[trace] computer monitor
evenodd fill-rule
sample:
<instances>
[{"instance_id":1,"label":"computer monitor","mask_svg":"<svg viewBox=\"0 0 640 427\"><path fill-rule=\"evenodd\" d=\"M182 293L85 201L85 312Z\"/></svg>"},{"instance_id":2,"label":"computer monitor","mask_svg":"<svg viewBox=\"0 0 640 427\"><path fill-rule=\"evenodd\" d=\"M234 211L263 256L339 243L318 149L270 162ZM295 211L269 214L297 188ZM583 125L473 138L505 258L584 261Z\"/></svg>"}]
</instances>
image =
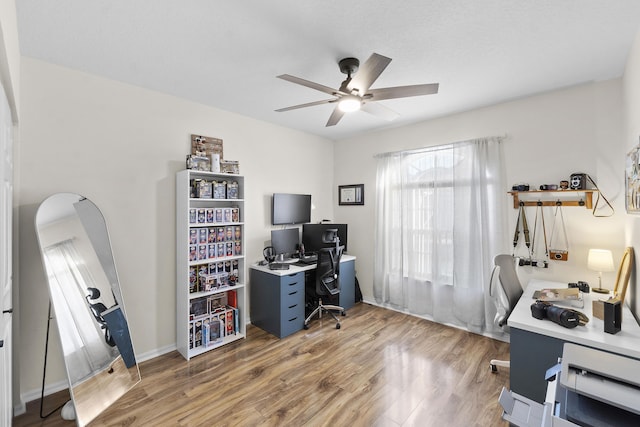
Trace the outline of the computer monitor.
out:
<instances>
[{"instance_id":1,"label":"computer monitor","mask_svg":"<svg viewBox=\"0 0 640 427\"><path fill-rule=\"evenodd\" d=\"M299 228L289 228L287 229L271 230L271 245L274 249L276 255L284 254L286 258L297 252L299 243Z\"/></svg>"},{"instance_id":2,"label":"computer monitor","mask_svg":"<svg viewBox=\"0 0 640 427\"><path fill-rule=\"evenodd\" d=\"M330 229L338 229L338 236L340 240L340 245L344 247L344 251L347 252L347 224L333 224L323 223L321 224L303 224L302 231L302 243L304 244L305 252L308 253L316 252L321 248L326 248L333 247L334 243L323 243L322 236L325 230Z\"/></svg>"},{"instance_id":3,"label":"computer monitor","mask_svg":"<svg viewBox=\"0 0 640 427\"><path fill-rule=\"evenodd\" d=\"M278 193L274 193L272 199L272 225L286 225L307 223L310 222L311 212L311 195Z\"/></svg>"}]
</instances>

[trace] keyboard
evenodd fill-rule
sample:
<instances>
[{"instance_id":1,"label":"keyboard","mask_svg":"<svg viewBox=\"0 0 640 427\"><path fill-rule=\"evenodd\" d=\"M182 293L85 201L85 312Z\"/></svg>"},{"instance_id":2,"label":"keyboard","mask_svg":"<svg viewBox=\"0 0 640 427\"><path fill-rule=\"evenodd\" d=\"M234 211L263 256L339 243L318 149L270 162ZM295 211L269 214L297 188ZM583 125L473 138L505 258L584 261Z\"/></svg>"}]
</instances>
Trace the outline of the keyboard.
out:
<instances>
[{"instance_id":1,"label":"keyboard","mask_svg":"<svg viewBox=\"0 0 640 427\"><path fill-rule=\"evenodd\" d=\"M282 263L274 262L269 264L269 269L272 270L286 270L290 268L290 264L288 263Z\"/></svg>"},{"instance_id":2,"label":"keyboard","mask_svg":"<svg viewBox=\"0 0 640 427\"><path fill-rule=\"evenodd\" d=\"M304 256L299 259L299 262L305 264L313 264L317 262L317 255L313 254L313 255Z\"/></svg>"}]
</instances>

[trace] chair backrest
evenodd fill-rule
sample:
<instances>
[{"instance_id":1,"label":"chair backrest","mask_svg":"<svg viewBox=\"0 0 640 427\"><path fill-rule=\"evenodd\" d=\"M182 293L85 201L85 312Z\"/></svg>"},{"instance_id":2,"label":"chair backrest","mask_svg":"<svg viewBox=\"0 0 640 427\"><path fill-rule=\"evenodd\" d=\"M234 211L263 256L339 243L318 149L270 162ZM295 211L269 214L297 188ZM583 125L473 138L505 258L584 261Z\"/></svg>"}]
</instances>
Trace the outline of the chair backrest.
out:
<instances>
[{"instance_id":1,"label":"chair backrest","mask_svg":"<svg viewBox=\"0 0 640 427\"><path fill-rule=\"evenodd\" d=\"M334 295L340 293L339 276L339 271L340 259L345 246L340 246L337 248L321 248L317 253L316 280L316 292L320 295Z\"/></svg>"},{"instance_id":2,"label":"chair backrest","mask_svg":"<svg viewBox=\"0 0 640 427\"><path fill-rule=\"evenodd\" d=\"M496 307L498 312L496 316L496 323L501 327L505 325L509 315L519 300L523 293L523 289L518 278L515 266L516 260L512 255L501 254L494 257L494 266L490 288L490 295L496 303Z\"/></svg>"}]
</instances>

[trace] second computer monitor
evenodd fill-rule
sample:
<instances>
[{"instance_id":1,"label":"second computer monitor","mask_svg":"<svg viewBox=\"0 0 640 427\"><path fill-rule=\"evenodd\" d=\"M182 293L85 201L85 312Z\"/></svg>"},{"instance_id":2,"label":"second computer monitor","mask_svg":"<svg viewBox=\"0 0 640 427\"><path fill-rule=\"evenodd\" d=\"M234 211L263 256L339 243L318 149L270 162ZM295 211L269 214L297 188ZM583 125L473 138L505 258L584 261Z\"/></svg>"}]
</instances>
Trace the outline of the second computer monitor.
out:
<instances>
[{"instance_id":1,"label":"second computer monitor","mask_svg":"<svg viewBox=\"0 0 640 427\"><path fill-rule=\"evenodd\" d=\"M340 245L344 247L344 251L347 252L347 224L329 224L325 223L321 224L312 224L308 223L303 225L302 232L302 242L305 248L305 252L316 252L321 248L333 247L335 243L324 243L322 240L322 236L325 230L330 229L338 229L338 236L340 240Z\"/></svg>"},{"instance_id":2,"label":"second computer monitor","mask_svg":"<svg viewBox=\"0 0 640 427\"><path fill-rule=\"evenodd\" d=\"M271 245L274 249L276 255L284 254L286 258L297 252L299 244L299 228L294 227L292 228L275 230L271 230Z\"/></svg>"}]
</instances>

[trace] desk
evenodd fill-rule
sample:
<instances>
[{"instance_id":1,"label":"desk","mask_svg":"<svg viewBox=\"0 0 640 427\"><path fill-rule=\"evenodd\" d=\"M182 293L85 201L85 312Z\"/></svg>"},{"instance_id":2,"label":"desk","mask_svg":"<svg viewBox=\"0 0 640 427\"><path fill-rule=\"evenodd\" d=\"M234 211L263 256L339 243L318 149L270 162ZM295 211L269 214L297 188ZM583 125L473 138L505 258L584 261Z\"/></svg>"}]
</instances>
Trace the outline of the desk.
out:
<instances>
[{"instance_id":1,"label":"desk","mask_svg":"<svg viewBox=\"0 0 640 427\"><path fill-rule=\"evenodd\" d=\"M314 275L312 274L316 268L316 264L312 264L303 266L291 264L289 270L270 270L267 265L262 266L255 263L250 268L250 315L251 323L270 333L282 338L303 329L305 317L305 281ZM339 305L346 310L352 307L355 303L355 257L344 254L341 256L339 281L341 290L339 294Z\"/></svg>"},{"instance_id":2,"label":"desk","mask_svg":"<svg viewBox=\"0 0 640 427\"><path fill-rule=\"evenodd\" d=\"M547 385L545 379L545 371L557 363L562 354L564 342L569 342L610 352L619 354L640 360L640 327L627 306L623 304L622 315L622 327L620 332L614 335L604 332L604 321L592 316L592 300L597 299L607 299L604 294L590 293L584 294L584 308L571 307L587 315L590 319L586 326L578 326L572 329L565 328L549 320L540 320L532 317L530 307L534 301L533 296L534 291L545 288L567 288L567 283L554 282L532 279L508 319L510 330L510 386L512 391L540 403L544 403ZM554 302L557 306L562 304Z\"/></svg>"}]
</instances>

